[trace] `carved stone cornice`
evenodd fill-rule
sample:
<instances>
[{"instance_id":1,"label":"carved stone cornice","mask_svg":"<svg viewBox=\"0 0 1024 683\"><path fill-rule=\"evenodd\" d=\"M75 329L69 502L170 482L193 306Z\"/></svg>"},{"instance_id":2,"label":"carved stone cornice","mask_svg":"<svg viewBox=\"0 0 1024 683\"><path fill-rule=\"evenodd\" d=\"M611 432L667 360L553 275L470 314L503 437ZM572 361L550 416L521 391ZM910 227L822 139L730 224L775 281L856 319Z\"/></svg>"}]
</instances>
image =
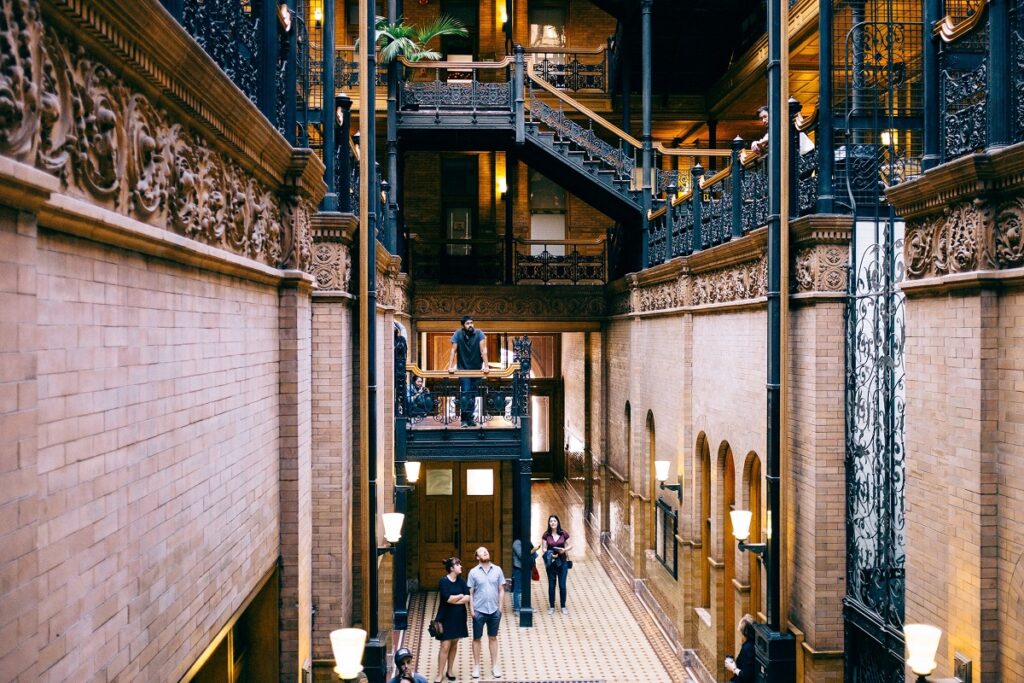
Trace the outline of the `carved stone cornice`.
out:
<instances>
[{"instance_id":1,"label":"carved stone cornice","mask_svg":"<svg viewBox=\"0 0 1024 683\"><path fill-rule=\"evenodd\" d=\"M454 321L452 330L456 328L459 317L464 314L508 321L598 321L605 316L604 288L600 286L456 286L417 285L412 301L411 315L417 320L435 320Z\"/></svg>"},{"instance_id":2,"label":"carved stone cornice","mask_svg":"<svg viewBox=\"0 0 1024 683\"><path fill-rule=\"evenodd\" d=\"M324 192L321 161L304 150L295 151L154 0L77 2L58 0L38 0L9 0L5 5L8 21L0 30L5 60L0 66L0 154L58 178L61 191L108 211L277 268L306 270L311 257L310 217Z\"/></svg>"},{"instance_id":3,"label":"carved stone cornice","mask_svg":"<svg viewBox=\"0 0 1024 683\"><path fill-rule=\"evenodd\" d=\"M348 293L351 285L352 269L351 247L357 222L351 214L332 213L319 212L312 217L311 224L314 243L311 271L318 288L321 292Z\"/></svg>"},{"instance_id":4,"label":"carved stone cornice","mask_svg":"<svg viewBox=\"0 0 1024 683\"><path fill-rule=\"evenodd\" d=\"M791 267L790 291L800 294L819 293L830 294L841 294L846 292L850 241L852 234L852 218L847 215L811 215L791 221L792 262Z\"/></svg>"},{"instance_id":5,"label":"carved stone cornice","mask_svg":"<svg viewBox=\"0 0 1024 683\"><path fill-rule=\"evenodd\" d=\"M1017 269L1024 266L1024 143L996 151L970 155L929 170L922 177L889 189L887 194L891 203L906 220L904 250L907 281L930 280L942 289L953 283L942 283L942 278L980 271ZM975 279L954 278L964 286L974 286Z\"/></svg>"}]
</instances>

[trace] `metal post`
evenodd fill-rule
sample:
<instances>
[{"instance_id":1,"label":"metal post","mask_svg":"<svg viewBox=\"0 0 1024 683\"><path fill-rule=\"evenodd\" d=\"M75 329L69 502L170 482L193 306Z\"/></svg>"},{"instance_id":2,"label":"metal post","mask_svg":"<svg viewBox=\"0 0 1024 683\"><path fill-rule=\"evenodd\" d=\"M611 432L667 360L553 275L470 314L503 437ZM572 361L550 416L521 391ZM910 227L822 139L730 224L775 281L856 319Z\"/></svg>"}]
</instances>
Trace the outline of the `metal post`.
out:
<instances>
[{"instance_id":1,"label":"metal post","mask_svg":"<svg viewBox=\"0 0 1024 683\"><path fill-rule=\"evenodd\" d=\"M740 153L744 146L744 141L740 136L736 136L731 143L731 182L732 188L731 197L732 207L731 234L733 239L741 237L743 233L742 218L742 164L740 160Z\"/></svg>"},{"instance_id":2,"label":"metal post","mask_svg":"<svg viewBox=\"0 0 1024 683\"><path fill-rule=\"evenodd\" d=\"M677 192L677 182L674 176L669 181L665 203L666 212L665 213L666 229L665 254L664 261L667 262L673 258L673 237L674 213L673 200Z\"/></svg>"},{"instance_id":3,"label":"metal post","mask_svg":"<svg viewBox=\"0 0 1024 683\"><path fill-rule=\"evenodd\" d=\"M712 150L717 148L717 120L712 119L707 122L708 134L708 148ZM708 168L713 171L717 171L717 158L711 155L708 159Z\"/></svg>"},{"instance_id":4,"label":"metal post","mask_svg":"<svg viewBox=\"0 0 1024 683\"><path fill-rule=\"evenodd\" d=\"M788 214L790 218L796 218L799 214L799 132L796 126L796 117L802 108L800 103L794 98L790 97L788 101L788 115L786 129L790 137L790 142L787 161L789 165L788 184L789 201L788 206Z\"/></svg>"},{"instance_id":5,"label":"metal post","mask_svg":"<svg viewBox=\"0 0 1024 683\"><path fill-rule=\"evenodd\" d=\"M703 249L702 225L702 189L700 184L700 180L703 175L704 170L698 161L691 169L691 206L692 216L691 249L692 253L697 253Z\"/></svg>"},{"instance_id":6,"label":"metal post","mask_svg":"<svg viewBox=\"0 0 1024 683\"><path fill-rule=\"evenodd\" d=\"M518 173L518 157L513 148L506 153L506 186L504 214L505 225L504 240L504 284L509 285L514 283L514 251L515 247L514 236L514 199L517 195Z\"/></svg>"},{"instance_id":7,"label":"metal post","mask_svg":"<svg viewBox=\"0 0 1024 683\"><path fill-rule=\"evenodd\" d=\"M392 254L398 254L398 201L400 182L398 163L397 115L398 108L397 103L398 76L400 63L395 59L388 64L387 79L387 118L386 125L387 175L391 189L389 196L388 217L385 233L387 250ZM389 23L397 23L399 16L399 0L388 0L387 12Z\"/></svg>"},{"instance_id":8,"label":"metal post","mask_svg":"<svg viewBox=\"0 0 1024 683\"><path fill-rule=\"evenodd\" d=\"M652 204L652 188L651 184L652 156L651 117L652 111L652 34L651 19L653 0L641 0L642 64L642 184L642 225L641 248L641 268L646 269L649 264L649 214Z\"/></svg>"},{"instance_id":9,"label":"metal post","mask_svg":"<svg viewBox=\"0 0 1024 683\"><path fill-rule=\"evenodd\" d=\"M276 126L281 124L278 118L278 3L268 0L260 8L260 47L262 64L260 68L259 83L259 109L270 123ZM185 4L179 0L173 4L181 6ZM295 23L293 22L291 31L295 32Z\"/></svg>"},{"instance_id":10,"label":"metal post","mask_svg":"<svg viewBox=\"0 0 1024 683\"><path fill-rule=\"evenodd\" d=\"M337 126L335 145L336 150L338 198L338 211L349 214L353 209L351 202L351 156L349 148L349 136L351 124L351 114L352 100L344 93L340 93L335 96L335 122ZM341 120L337 121L337 113L340 109L342 115Z\"/></svg>"},{"instance_id":11,"label":"metal post","mask_svg":"<svg viewBox=\"0 0 1024 683\"><path fill-rule=\"evenodd\" d=\"M531 545L530 532L532 461L530 432L531 417L527 414L521 417L520 434L520 445L516 497L516 511L521 542L522 558L518 585L523 586L521 597L519 626L531 628L533 614L531 597L532 565L529 561Z\"/></svg>"},{"instance_id":12,"label":"metal post","mask_svg":"<svg viewBox=\"0 0 1024 683\"><path fill-rule=\"evenodd\" d=\"M834 204L833 174L834 162L834 134L832 109L833 95L832 65L833 55L833 0L819 0L819 94L817 118L816 149L814 153L818 155L818 195L816 207L816 213L832 213Z\"/></svg>"},{"instance_id":13,"label":"metal post","mask_svg":"<svg viewBox=\"0 0 1024 683\"><path fill-rule=\"evenodd\" d=\"M1013 82L1010 71L1010 24L1009 11L1011 0L991 0L988 4L989 20L989 38L988 53L990 68L988 72L988 149L1003 147L1011 143L1011 91Z\"/></svg>"},{"instance_id":14,"label":"metal post","mask_svg":"<svg viewBox=\"0 0 1024 683\"><path fill-rule=\"evenodd\" d=\"M788 52L788 0L768 0L768 87L769 127L768 180L767 313L767 429L766 462L767 513L769 525L766 543L767 589L767 623L756 629L758 666L762 669L759 680L792 682L795 678L795 647L792 635L780 633L782 621L781 608L781 427L782 307L783 231L788 231L788 219L785 215L783 190L789 184L784 181L787 126L783 125L787 117L787 102L784 98L785 80L789 75L783 71L783 51Z\"/></svg>"},{"instance_id":15,"label":"metal post","mask_svg":"<svg viewBox=\"0 0 1024 683\"><path fill-rule=\"evenodd\" d=\"M404 381L400 385L398 379L404 379L408 348L406 338L396 334L394 356L396 381L394 441L395 491L395 511L406 515L408 521L408 499L411 489L407 479L404 465L407 458L406 429L408 410ZM395 630L406 630L408 626L408 595L407 572L409 534L404 534L395 548L393 571L393 621Z\"/></svg>"},{"instance_id":16,"label":"metal post","mask_svg":"<svg viewBox=\"0 0 1024 683\"><path fill-rule=\"evenodd\" d=\"M940 155L939 52L938 39L933 33L933 28L940 19L941 0L924 0L923 13L923 76L924 122L924 153L922 159L922 171L932 168L940 163Z\"/></svg>"},{"instance_id":17,"label":"metal post","mask_svg":"<svg viewBox=\"0 0 1024 683\"><path fill-rule=\"evenodd\" d=\"M321 119L323 134L323 146L325 161L325 182L327 186L327 192L322 199L321 206L323 211L336 211L338 207L338 188L335 165L327 162L329 155L336 145L334 120L336 115L331 106L335 98L335 37L336 33L335 2L323 2L322 61L322 90Z\"/></svg>"},{"instance_id":18,"label":"metal post","mask_svg":"<svg viewBox=\"0 0 1024 683\"><path fill-rule=\"evenodd\" d=\"M360 318L359 333L360 355L359 375L360 383L360 443L362 467L366 489L365 547L364 558L366 597L363 616L369 638L364 653L364 667L369 683L384 683L386 671L386 640L379 632L379 601L377 555L377 409L376 346L376 226L379 201L376 178L375 86L376 62L375 0L364 0L360 5L360 24L363 36L360 46L360 140L361 144L360 173L361 177L359 243L360 258L359 279L359 298Z\"/></svg>"},{"instance_id":19,"label":"metal post","mask_svg":"<svg viewBox=\"0 0 1024 683\"><path fill-rule=\"evenodd\" d=\"M288 0L287 6L292 17L290 30L287 37L288 52L286 56L285 73L285 90L290 95L285 98L285 109L284 136L292 145L296 144L297 103L295 94L298 75L298 29L294 18L295 12L296 0ZM272 24L277 26L277 17L275 17ZM304 116L304 124L308 121Z\"/></svg>"},{"instance_id":20,"label":"metal post","mask_svg":"<svg viewBox=\"0 0 1024 683\"><path fill-rule=\"evenodd\" d=\"M525 51L522 45L516 44L514 48L514 69L513 73L515 97L515 142L522 145L525 141Z\"/></svg>"}]
</instances>

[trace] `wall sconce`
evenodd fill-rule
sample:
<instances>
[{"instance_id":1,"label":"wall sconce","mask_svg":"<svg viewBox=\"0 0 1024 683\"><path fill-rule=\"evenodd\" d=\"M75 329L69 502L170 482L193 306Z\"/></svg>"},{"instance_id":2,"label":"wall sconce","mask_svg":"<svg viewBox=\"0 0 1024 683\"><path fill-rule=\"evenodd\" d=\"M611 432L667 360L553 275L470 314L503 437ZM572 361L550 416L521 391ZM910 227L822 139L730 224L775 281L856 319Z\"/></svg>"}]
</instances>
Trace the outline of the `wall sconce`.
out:
<instances>
[{"instance_id":1,"label":"wall sconce","mask_svg":"<svg viewBox=\"0 0 1024 683\"><path fill-rule=\"evenodd\" d=\"M741 551L749 551L759 555L764 553L767 547L765 543L751 544L746 543L747 538L749 538L749 530L752 517L752 512L748 510L731 510L730 515L733 528L733 533L738 542L738 546Z\"/></svg>"},{"instance_id":2,"label":"wall sconce","mask_svg":"<svg viewBox=\"0 0 1024 683\"><path fill-rule=\"evenodd\" d=\"M281 2L278 6L278 20L280 29L286 34L290 33L292 28L292 14L287 4Z\"/></svg>"},{"instance_id":3,"label":"wall sconce","mask_svg":"<svg viewBox=\"0 0 1024 683\"><path fill-rule=\"evenodd\" d=\"M497 179L496 186L497 194L498 192L499 201L505 201L508 189L507 184L506 178L503 176L499 176Z\"/></svg>"},{"instance_id":4,"label":"wall sconce","mask_svg":"<svg viewBox=\"0 0 1024 683\"><path fill-rule=\"evenodd\" d=\"M663 483L668 479L671 462L667 460L655 460L655 475L661 490L670 490L675 491L680 502L682 501L682 486L679 482L672 484Z\"/></svg>"},{"instance_id":5,"label":"wall sconce","mask_svg":"<svg viewBox=\"0 0 1024 683\"><path fill-rule=\"evenodd\" d=\"M334 671L343 681L356 681L363 670L361 663L367 636L366 630L354 628L344 628L330 632L331 645L336 664Z\"/></svg>"},{"instance_id":6,"label":"wall sconce","mask_svg":"<svg viewBox=\"0 0 1024 683\"><path fill-rule=\"evenodd\" d=\"M317 6L313 11L314 26L318 29L321 28L322 23L323 19L323 11L321 7Z\"/></svg>"},{"instance_id":7,"label":"wall sconce","mask_svg":"<svg viewBox=\"0 0 1024 683\"><path fill-rule=\"evenodd\" d=\"M421 463L416 461L405 461L404 466L407 481L411 484L415 484L418 480L421 466Z\"/></svg>"},{"instance_id":8,"label":"wall sconce","mask_svg":"<svg viewBox=\"0 0 1024 683\"><path fill-rule=\"evenodd\" d=\"M904 624L904 631L907 656L906 663L917 676L917 683L924 683L937 666L935 656L942 633L938 627L926 624Z\"/></svg>"},{"instance_id":9,"label":"wall sconce","mask_svg":"<svg viewBox=\"0 0 1024 683\"><path fill-rule=\"evenodd\" d=\"M377 548L377 556L395 552L395 546L401 538L401 531L403 526L405 514L391 511L391 513L382 513L382 519L384 527L384 535L385 539L389 545Z\"/></svg>"}]
</instances>

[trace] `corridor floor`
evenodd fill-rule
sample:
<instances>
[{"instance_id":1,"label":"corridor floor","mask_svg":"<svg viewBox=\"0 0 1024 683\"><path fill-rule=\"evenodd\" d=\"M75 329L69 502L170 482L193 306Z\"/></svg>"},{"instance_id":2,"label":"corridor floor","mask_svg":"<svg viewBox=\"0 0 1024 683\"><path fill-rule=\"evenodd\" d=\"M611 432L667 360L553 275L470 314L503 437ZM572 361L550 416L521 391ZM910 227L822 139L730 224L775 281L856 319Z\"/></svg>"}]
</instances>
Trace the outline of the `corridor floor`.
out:
<instances>
[{"instance_id":1,"label":"corridor floor","mask_svg":"<svg viewBox=\"0 0 1024 683\"><path fill-rule=\"evenodd\" d=\"M532 581L533 628L521 628L513 624L510 591L506 597L499 637L499 663L503 674L500 680L522 683L683 683L691 680L664 638L625 581L615 570L607 571L599 555L600 549L587 544L581 503L566 487L545 483L533 483L532 528L538 539L549 514L558 514L566 530L571 534L573 567L568 580L568 615L547 614L547 582L540 561L541 581ZM436 680L439 643L430 637L425 628L425 615L435 615L437 608L437 592L420 593L412 602L406 644L414 649L418 671L430 681ZM459 681L471 682L471 638L460 640L456 670ZM481 681L493 681L485 636ZM466 564L466 575L473 564L471 559ZM503 567L507 576L511 568Z\"/></svg>"}]
</instances>

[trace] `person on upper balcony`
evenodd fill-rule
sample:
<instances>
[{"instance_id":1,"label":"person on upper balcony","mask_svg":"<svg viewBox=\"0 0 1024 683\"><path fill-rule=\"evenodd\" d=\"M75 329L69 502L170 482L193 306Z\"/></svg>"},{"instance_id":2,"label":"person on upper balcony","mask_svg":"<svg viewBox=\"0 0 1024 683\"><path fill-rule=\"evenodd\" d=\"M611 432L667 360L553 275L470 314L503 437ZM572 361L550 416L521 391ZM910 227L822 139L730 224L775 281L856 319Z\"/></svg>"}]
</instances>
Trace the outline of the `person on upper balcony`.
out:
<instances>
[{"instance_id":1,"label":"person on upper balcony","mask_svg":"<svg viewBox=\"0 0 1024 683\"><path fill-rule=\"evenodd\" d=\"M476 330L472 316L464 315L461 319L461 328L451 336L451 348L448 369L451 374L459 370L482 370L484 376L489 372L486 337L482 330ZM481 378L469 377L461 377L460 382L460 400L461 426L465 428L475 426L474 414L476 393Z\"/></svg>"},{"instance_id":2,"label":"person on upper balcony","mask_svg":"<svg viewBox=\"0 0 1024 683\"><path fill-rule=\"evenodd\" d=\"M763 137L751 143L750 149L754 152L760 155L766 154L768 150L768 145L769 137L768 133L769 121L769 111L767 105L763 105L757 109L757 115L761 122L765 131Z\"/></svg>"}]
</instances>

